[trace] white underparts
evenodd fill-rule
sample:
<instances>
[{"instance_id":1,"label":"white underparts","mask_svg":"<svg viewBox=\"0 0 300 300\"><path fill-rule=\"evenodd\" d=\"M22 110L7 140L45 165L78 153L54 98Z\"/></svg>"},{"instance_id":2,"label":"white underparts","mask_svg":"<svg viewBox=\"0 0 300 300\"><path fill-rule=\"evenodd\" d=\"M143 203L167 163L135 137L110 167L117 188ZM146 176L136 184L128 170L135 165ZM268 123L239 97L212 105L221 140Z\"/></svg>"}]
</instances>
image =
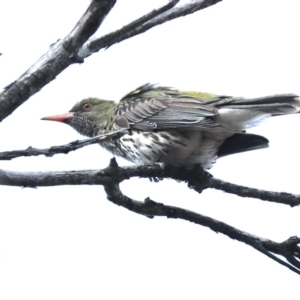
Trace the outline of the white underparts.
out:
<instances>
[{"instance_id":1,"label":"white underparts","mask_svg":"<svg viewBox=\"0 0 300 300\"><path fill-rule=\"evenodd\" d=\"M265 119L271 116L270 114L259 111L254 110L238 109L229 109L225 108L219 110L219 115L218 115L214 117L216 121L229 130L236 131L234 132L239 132L244 130L258 125Z\"/></svg>"},{"instance_id":2,"label":"white underparts","mask_svg":"<svg viewBox=\"0 0 300 300\"><path fill-rule=\"evenodd\" d=\"M216 159L216 154L219 147L226 137L232 134L216 132L215 134L202 131L195 131L187 133L168 132L152 133L148 133L146 136L139 132L135 132L130 135L126 135L121 138L121 142L124 148L126 148L126 155L128 159L137 164L150 164L161 163L176 166L192 166L196 164L199 164L206 169L210 168Z\"/></svg>"}]
</instances>

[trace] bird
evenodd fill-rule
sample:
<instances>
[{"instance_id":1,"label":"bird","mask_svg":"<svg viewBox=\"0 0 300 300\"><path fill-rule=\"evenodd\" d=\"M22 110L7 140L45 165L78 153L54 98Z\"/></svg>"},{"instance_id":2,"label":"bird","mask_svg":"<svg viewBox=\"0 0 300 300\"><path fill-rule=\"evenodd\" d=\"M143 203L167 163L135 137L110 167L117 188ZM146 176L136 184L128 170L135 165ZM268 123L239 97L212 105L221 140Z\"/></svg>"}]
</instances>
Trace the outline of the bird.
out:
<instances>
[{"instance_id":1,"label":"bird","mask_svg":"<svg viewBox=\"0 0 300 300\"><path fill-rule=\"evenodd\" d=\"M300 109L300 101L299 96L292 94L283 94L249 99L241 97L224 96L201 92L185 91L180 91L173 88L147 83L124 96L119 102L90 97L80 101L66 114L45 117L41 120L58 121L69 125L82 135L92 137L113 132L119 130L124 130L124 134L113 136L100 142L100 145L113 154L124 158L138 165L149 165L158 164L166 166L191 167L200 165L205 170L210 169L218 158L242 152L268 147L269 142L267 138L255 134L247 133L246 129L259 125L267 117L298 113Z\"/></svg>"}]
</instances>

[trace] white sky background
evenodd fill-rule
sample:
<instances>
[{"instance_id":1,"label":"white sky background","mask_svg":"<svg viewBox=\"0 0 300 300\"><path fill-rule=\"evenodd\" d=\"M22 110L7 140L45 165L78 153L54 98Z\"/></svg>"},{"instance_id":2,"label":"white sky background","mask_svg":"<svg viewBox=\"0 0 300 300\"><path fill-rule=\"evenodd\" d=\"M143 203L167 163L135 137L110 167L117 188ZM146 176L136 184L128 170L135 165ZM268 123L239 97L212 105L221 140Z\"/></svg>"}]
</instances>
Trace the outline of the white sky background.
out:
<instances>
[{"instance_id":1,"label":"white sky background","mask_svg":"<svg viewBox=\"0 0 300 300\"><path fill-rule=\"evenodd\" d=\"M71 186L31 189L0 186L0 299L214 299L291 298L299 294L299 276L245 245L208 229L188 222L163 218L148 219L107 202L102 186ZM0 124L0 151L65 144L80 137L72 128L58 123L41 121L40 117L67 112L78 100L90 96L118 100L126 93L146 82L153 82L188 90L200 90L214 93L249 97L288 92L300 94L299 77L300 62L299 25L300 4L298 0L225 0L215 6L157 27L145 33L100 52L85 60L84 64L71 66ZM300 234L300 209L251 199L245 199L212 190L197 194L181 184L168 180L155 184L145 180L134 179L122 184L124 194L140 200L149 197L156 201L186 208L216 218L245 231L278 241ZM0 83L0 87L4 87L20 75L48 50L50 44L63 37L72 29L88 5L89 1L18 1L0 1ZM300 193L299 178L299 139L300 115L273 118L250 132L266 136L270 141L270 148L220 159L211 171L214 176L234 183L272 190ZM1 162L1 168L20 171L98 169L106 167L111 156L96 144L66 155L59 155L52 157L19 158L9 162ZM116 29L167 1L119 0L96 35L100 35ZM118 159L119 165L129 165L126 161Z\"/></svg>"}]
</instances>

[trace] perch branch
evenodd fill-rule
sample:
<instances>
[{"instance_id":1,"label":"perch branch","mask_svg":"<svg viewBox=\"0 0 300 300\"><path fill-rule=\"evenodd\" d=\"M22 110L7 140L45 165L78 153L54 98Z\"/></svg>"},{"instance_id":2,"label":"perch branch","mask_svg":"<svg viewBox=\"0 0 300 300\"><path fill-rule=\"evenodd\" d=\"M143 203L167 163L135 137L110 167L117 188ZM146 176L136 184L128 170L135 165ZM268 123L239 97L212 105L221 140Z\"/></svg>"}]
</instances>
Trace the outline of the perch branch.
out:
<instances>
[{"instance_id":1,"label":"perch branch","mask_svg":"<svg viewBox=\"0 0 300 300\"><path fill-rule=\"evenodd\" d=\"M207 216L174 206L170 206L159 203L147 198L143 202L134 200L128 197L121 192L119 187L119 183L134 176L165 178L166 175L163 168L156 166L147 166L120 168L113 158L108 168L101 170L71 171L67 172L42 172L30 173L12 172L0 170L0 185L7 185L33 187L41 186L72 185L90 185L92 184L103 185L106 192L108 200L131 211L148 217L161 216L189 221L199 225L207 227L216 232L219 232L233 239L243 242L296 273L300 275L300 246L300 238L296 237L292 237L281 243L279 243L247 233L225 223ZM201 177L205 182L211 178L208 173L202 171ZM178 169L170 168L167 172L175 173L174 177L177 178L176 174L183 174ZM284 257L287 261L285 261L276 255ZM189 182L189 175L185 180ZM186 175L180 175L181 179Z\"/></svg>"},{"instance_id":2,"label":"perch branch","mask_svg":"<svg viewBox=\"0 0 300 300\"><path fill-rule=\"evenodd\" d=\"M201 169L187 170L183 168L167 167L163 167L156 165L146 165L144 166L136 166L112 168L108 168L101 170L95 170L64 172L53 172L23 173L0 170L0 185L25 186L42 186L65 185L98 184L102 184L108 178L114 178L119 182L132 177L150 178L156 180L167 178L187 182L188 186L199 193L208 188L213 188L222 190L228 193L236 194L243 197L249 197L258 199L292 206L300 205L300 196L288 193L274 192L268 191L236 185L213 177L207 172ZM57 148L53 147L46 149L39 149L39 154L43 154L49 156L56 154L54 151L63 146L57 146ZM98 138L106 138L100 135L93 140L89 139L73 143L78 143L74 147L81 147L81 144L98 142ZM64 146L65 151L69 151L73 150L74 145L68 144ZM34 155L35 148L30 148L25 151L28 155ZM73 149L68 149L68 146Z\"/></svg>"},{"instance_id":3,"label":"perch branch","mask_svg":"<svg viewBox=\"0 0 300 300\"><path fill-rule=\"evenodd\" d=\"M256 198L265 201L290 205L292 207L300 205L300 194L294 194L283 192L275 192L258 189L248 187L234 184L214 178L210 182L210 187L216 189L221 190L228 193L234 194L238 196Z\"/></svg>"},{"instance_id":4,"label":"perch branch","mask_svg":"<svg viewBox=\"0 0 300 300\"><path fill-rule=\"evenodd\" d=\"M244 243L252 247L270 258L294 272L300 275L300 262L299 258L300 254L300 247L297 245L300 244L300 237L291 237L282 243L278 243L271 240L259 237L238 229L225 223L207 216L177 207L165 205L162 203L158 203L147 197L144 202L134 200L124 195L119 188L119 181L112 177L112 179L103 185L106 192L108 200L133 212L144 215L151 218L155 216L163 216L170 218L180 219L192 222L199 225L207 227L216 232L220 232L229 237ZM112 159L109 168L114 170L119 169L115 159ZM287 259L287 262L273 254L280 255Z\"/></svg>"}]
</instances>

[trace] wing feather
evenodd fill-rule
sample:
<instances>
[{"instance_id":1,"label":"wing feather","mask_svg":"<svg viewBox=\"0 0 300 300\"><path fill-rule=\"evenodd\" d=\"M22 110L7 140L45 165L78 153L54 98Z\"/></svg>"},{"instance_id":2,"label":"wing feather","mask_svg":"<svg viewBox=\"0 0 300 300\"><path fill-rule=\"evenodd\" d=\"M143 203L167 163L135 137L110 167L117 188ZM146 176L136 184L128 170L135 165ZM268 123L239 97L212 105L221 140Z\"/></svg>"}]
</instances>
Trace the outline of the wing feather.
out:
<instances>
[{"instance_id":1,"label":"wing feather","mask_svg":"<svg viewBox=\"0 0 300 300\"><path fill-rule=\"evenodd\" d=\"M220 125L210 117L212 117L218 114L218 109L211 105L204 104L200 100L188 95L182 95L179 91L164 87L156 87L152 85L145 85L130 93L123 98L115 111L115 116L121 116L127 118L131 128L139 130L152 130L156 129L163 130L185 130L214 129L220 127Z\"/></svg>"},{"instance_id":2,"label":"wing feather","mask_svg":"<svg viewBox=\"0 0 300 300\"><path fill-rule=\"evenodd\" d=\"M276 95L267 97L248 99L239 97L221 96L206 93L186 92L180 92L170 88L146 84L122 98L114 113L114 116L121 116L126 118L129 122L130 128L140 130L203 130L221 131L223 130L236 132L235 126L230 123L223 122L220 113L224 109L228 109L245 111L245 118L251 118L252 115L274 115L298 112L300 109L300 101L297 95L290 94ZM246 114L247 109L253 113L251 114ZM250 120L245 120L246 123Z\"/></svg>"}]
</instances>

